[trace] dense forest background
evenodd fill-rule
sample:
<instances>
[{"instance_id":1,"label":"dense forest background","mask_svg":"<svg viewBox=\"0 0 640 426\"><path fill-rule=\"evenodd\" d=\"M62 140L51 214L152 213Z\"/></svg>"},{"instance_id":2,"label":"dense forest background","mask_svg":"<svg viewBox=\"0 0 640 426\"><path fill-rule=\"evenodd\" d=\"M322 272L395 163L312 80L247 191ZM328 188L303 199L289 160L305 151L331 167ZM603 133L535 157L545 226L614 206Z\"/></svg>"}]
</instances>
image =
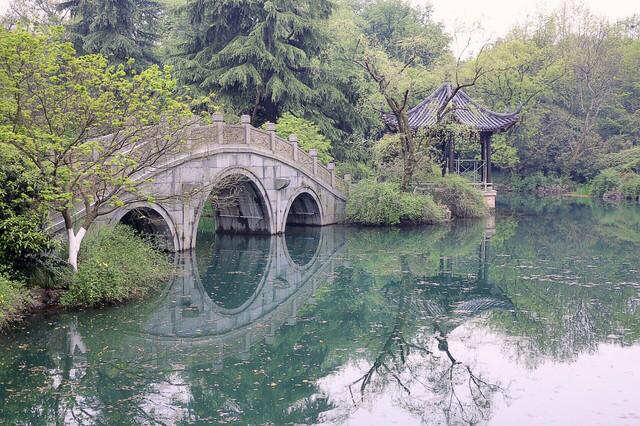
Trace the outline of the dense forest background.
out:
<instances>
[{"instance_id":1,"label":"dense forest background","mask_svg":"<svg viewBox=\"0 0 640 426\"><path fill-rule=\"evenodd\" d=\"M374 58L387 84L397 85L398 93L408 93L407 106L414 105L445 81L471 85L464 90L496 111L522 111L519 125L495 139L495 165L509 174L526 176L538 173L580 183L590 180L609 167L622 167L634 171L640 166L640 151L637 147L640 130L640 15L613 24L590 13L583 5L568 3L554 12L533 17L524 25L513 28L505 37L486 44L477 52L467 51L457 58L449 48L453 35L447 33L441 24L433 21L430 7L416 7L403 0L277 0L267 1L229 0L16 0L3 18L5 28L25 27L37 31L61 24L79 54L101 53L110 61L141 69L155 63L170 66L194 112L207 113L223 111L231 117L249 113L256 126L272 120L284 128L317 130L316 141L323 153L337 160L341 172L350 172L357 178L394 168L388 161L395 142L386 137L379 113L389 110L378 81L370 78L358 58ZM460 144L472 156L477 148Z\"/></svg>"}]
</instances>

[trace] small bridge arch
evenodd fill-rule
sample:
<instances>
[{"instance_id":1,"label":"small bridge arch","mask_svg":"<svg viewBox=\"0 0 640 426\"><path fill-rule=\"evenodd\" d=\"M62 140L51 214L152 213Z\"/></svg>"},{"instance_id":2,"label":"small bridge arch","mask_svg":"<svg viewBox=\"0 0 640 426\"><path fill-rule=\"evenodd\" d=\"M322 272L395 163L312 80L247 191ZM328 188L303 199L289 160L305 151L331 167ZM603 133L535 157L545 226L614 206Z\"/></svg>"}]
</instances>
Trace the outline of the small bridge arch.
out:
<instances>
[{"instance_id":1,"label":"small bridge arch","mask_svg":"<svg viewBox=\"0 0 640 426\"><path fill-rule=\"evenodd\" d=\"M118 224L129 226L142 236L153 239L155 244L162 249L168 251L178 251L180 248L177 229L171 216L162 206L149 202L139 202L127 205L115 211L111 217L110 224L114 226Z\"/></svg>"},{"instance_id":2,"label":"small bridge arch","mask_svg":"<svg viewBox=\"0 0 640 426\"><path fill-rule=\"evenodd\" d=\"M280 227L286 231L287 225L322 226L323 222L322 204L317 194L310 187L304 187L295 191L291 197L283 217L284 222Z\"/></svg>"}]
</instances>

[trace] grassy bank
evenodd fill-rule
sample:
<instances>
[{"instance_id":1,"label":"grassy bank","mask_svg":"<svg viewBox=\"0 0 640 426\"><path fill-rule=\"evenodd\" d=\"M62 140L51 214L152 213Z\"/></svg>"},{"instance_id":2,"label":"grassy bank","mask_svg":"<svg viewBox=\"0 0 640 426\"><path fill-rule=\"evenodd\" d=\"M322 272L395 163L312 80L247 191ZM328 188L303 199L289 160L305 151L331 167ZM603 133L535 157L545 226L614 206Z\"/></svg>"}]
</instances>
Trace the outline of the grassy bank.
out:
<instances>
[{"instance_id":1,"label":"grassy bank","mask_svg":"<svg viewBox=\"0 0 640 426\"><path fill-rule=\"evenodd\" d=\"M430 195L420 195L401 192L399 186L394 183L380 183L370 180L358 182L351 190L346 210L347 220L354 224L379 226L383 225L426 224L439 223L446 220L447 214L444 207L436 203Z\"/></svg>"},{"instance_id":2,"label":"grassy bank","mask_svg":"<svg viewBox=\"0 0 640 426\"><path fill-rule=\"evenodd\" d=\"M124 302L133 299L141 298L172 275L173 268L169 258L127 227L117 226L113 228L102 228L85 237L79 259L79 269L71 278L69 287L60 300L61 305L67 307L85 307Z\"/></svg>"},{"instance_id":3,"label":"grassy bank","mask_svg":"<svg viewBox=\"0 0 640 426\"><path fill-rule=\"evenodd\" d=\"M487 212L483 194L477 189L473 187L468 180L460 176L454 175L450 175L435 180L432 187L429 192L437 203L447 207L451 211L453 218L477 218L485 216Z\"/></svg>"},{"instance_id":4,"label":"grassy bank","mask_svg":"<svg viewBox=\"0 0 640 426\"><path fill-rule=\"evenodd\" d=\"M22 284L9 278L9 277L4 274L0 274L0 330L4 328L9 323L19 318L26 307L29 299L28 292Z\"/></svg>"}]
</instances>

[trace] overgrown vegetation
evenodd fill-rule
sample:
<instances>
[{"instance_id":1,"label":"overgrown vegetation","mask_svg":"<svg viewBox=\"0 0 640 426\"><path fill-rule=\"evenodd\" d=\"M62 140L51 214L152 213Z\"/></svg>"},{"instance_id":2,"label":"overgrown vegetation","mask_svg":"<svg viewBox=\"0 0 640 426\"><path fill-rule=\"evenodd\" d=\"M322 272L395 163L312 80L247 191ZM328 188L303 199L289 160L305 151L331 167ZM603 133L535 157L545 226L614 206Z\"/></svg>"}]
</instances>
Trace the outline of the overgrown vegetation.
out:
<instances>
[{"instance_id":1,"label":"overgrown vegetation","mask_svg":"<svg viewBox=\"0 0 640 426\"><path fill-rule=\"evenodd\" d=\"M430 195L415 194L402 192L399 185L394 183L380 183L370 180L363 180L354 186L351 190L346 212L348 221L355 224L370 225L431 224L446 221L446 210L435 202Z\"/></svg>"},{"instance_id":2,"label":"overgrown vegetation","mask_svg":"<svg viewBox=\"0 0 640 426\"><path fill-rule=\"evenodd\" d=\"M93 306L121 302L142 297L172 274L172 265L167 256L157 250L128 227L119 225L114 228L101 228L88 235L83 245L80 255L80 266L77 273L73 275L69 290L61 297L61 304L68 307L79 306Z\"/></svg>"},{"instance_id":3,"label":"overgrown vegetation","mask_svg":"<svg viewBox=\"0 0 640 426\"><path fill-rule=\"evenodd\" d=\"M0 329L4 328L8 323L16 319L20 314L28 302L27 292L22 284L9 278L6 274L0 272Z\"/></svg>"},{"instance_id":4,"label":"overgrown vegetation","mask_svg":"<svg viewBox=\"0 0 640 426\"><path fill-rule=\"evenodd\" d=\"M603 165L607 167L594 178L591 184L592 191L592 195L598 198L603 198L610 200L630 199L637 200L640 196L640 147L634 147L623 151L606 156L602 161Z\"/></svg>"},{"instance_id":5,"label":"overgrown vegetation","mask_svg":"<svg viewBox=\"0 0 640 426\"><path fill-rule=\"evenodd\" d=\"M527 176L520 176L516 175L512 177L510 184L511 188L516 191L530 194L541 195L560 195L569 192L574 188L575 184L572 184L570 180L553 175L546 175L541 172L537 172Z\"/></svg>"},{"instance_id":6,"label":"overgrown vegetation","mask_svg":"<svg viewBox=\"0 0 640 426\"><path fill-rule=\"evenodd\" d=\"M284 113L278 120L276 124L276 133L285 140L292 134L296 135L298 139L298 144L301 149L308 153L312 148L317 151L319 161L325 164L333 160L330 154L331 148L331 142L322 134L317 126L313 122L297 117L290 113Z\"/></svg>"},{"instance_id":7,"label":"overgrown vegetation","mask_svg":"<svg viewBox=\"0 0 640 426\"><path fill-rule=\"evenodd\" d=\"M485 216L487 211L483 195L480 191L472 186L469 181L462 177L453 175L450 175L436 180L433 188L430 192L436 202L449 208L453 216L457 218L477 218Z\"/></svg>"}]
</instances>

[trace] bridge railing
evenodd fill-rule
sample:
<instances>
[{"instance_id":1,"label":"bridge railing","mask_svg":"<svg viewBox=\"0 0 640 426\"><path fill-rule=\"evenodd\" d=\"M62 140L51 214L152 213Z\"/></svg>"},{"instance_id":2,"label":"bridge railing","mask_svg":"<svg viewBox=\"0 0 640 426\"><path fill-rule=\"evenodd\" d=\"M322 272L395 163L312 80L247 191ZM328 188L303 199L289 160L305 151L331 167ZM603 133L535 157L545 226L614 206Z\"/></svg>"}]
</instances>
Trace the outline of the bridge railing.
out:
<instances>
[{"instance_id":1,"label":"bridge railing","mask_svg":"<svg viewBox=\"0 0 640 426\"><path fill-rule=\"evenodd\" d=\"M288 140L284 140L275 133L275 125L267 122L266 130L255 128L250 123L250 116L242 115L240 125L225 124L223 114L213 114L213 125L201 127L192 131L191 140L198 139L208 144L221 145L246 145L266 151L291 160L304 171L338 192L346 195L349 191L348 177L342 178L336 176L335 163L330 163L325 166L318 159L317 151L313 149L307 153L299 147L296 135L290 135Z\"/></svg>"}]
</instances>

